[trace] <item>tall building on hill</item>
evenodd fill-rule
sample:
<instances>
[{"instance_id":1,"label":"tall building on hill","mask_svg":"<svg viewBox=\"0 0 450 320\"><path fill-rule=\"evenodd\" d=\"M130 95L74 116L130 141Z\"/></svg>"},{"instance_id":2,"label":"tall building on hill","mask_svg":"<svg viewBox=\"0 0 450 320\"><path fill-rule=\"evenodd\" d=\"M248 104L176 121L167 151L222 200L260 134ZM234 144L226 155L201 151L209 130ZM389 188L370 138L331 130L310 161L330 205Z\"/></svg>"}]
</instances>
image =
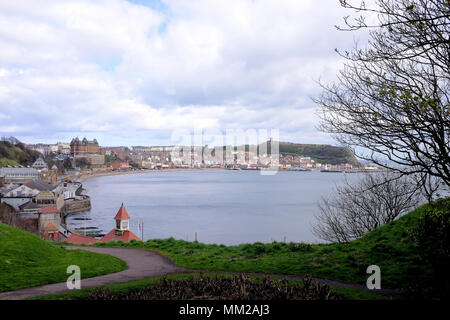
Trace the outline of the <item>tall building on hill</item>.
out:
<instances>
[{"instance_id":1,"label":"tall building on hill","mask_svg":"<svg viewBox=\"0 0 450 320\"><path fill-rule=\"evenodd\" d=\"M99 145L96 139L90 141L85 138L80 141L78 137L71 140L70 147L71 153L75 159L80 158L85 158L89 164L94 165L102 165L105 163L105 159L104 155L100 154L100 150Z\"/></svg>"},{"instance_id":2,"label":"tall building on hill","mask_svg":"<svg viewBox=\"0 0 450 320\"><path fill-rule=\"evenodd\" d=\"M77 137L71 140L70 147L72 155L77 156L77 155L98 154L99 152L99 145L96 139L94 139L90 141L85 138L84 139L80 141L78 137Z\"/></svg>"}]
</instances>

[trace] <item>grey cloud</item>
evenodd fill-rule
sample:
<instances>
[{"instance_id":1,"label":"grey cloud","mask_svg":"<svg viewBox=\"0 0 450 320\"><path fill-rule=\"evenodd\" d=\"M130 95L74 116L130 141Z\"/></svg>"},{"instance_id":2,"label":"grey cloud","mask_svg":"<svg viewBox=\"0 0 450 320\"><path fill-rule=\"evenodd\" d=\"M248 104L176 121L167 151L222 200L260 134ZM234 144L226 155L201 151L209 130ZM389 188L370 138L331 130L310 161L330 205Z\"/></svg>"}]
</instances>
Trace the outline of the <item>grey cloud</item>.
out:
<instances>
[{"instance_id":1,"label":"grey cloud","mask_svg":"<svg viewBox=\"0 0 450 320\"><path fill-rule=\"evenodd\" d=\"M308 1L286 0L282 4L278 1L188 1L164 1L165 10L161 12L122 0L98 1L19 1L0 3L0 46L5 49L0 52L0 114L0 133L38 138L62 136L78 132L88 132L129 144L153 139L160 142L170 137L170 131L191 126L217 127L221 130L231 127L252 128L270 127L279 128L282 136L297 141L314 139L330 142L330 138L316 132L315 126L317 122L310 96L318 93L317 78L332 79L342 62L333 51L335 47L348 47L354 41L351 35L335 31L334 26L345 15L336 0ZM159 32L164 24L164 32Z\"/></svg>"}]
</instances>

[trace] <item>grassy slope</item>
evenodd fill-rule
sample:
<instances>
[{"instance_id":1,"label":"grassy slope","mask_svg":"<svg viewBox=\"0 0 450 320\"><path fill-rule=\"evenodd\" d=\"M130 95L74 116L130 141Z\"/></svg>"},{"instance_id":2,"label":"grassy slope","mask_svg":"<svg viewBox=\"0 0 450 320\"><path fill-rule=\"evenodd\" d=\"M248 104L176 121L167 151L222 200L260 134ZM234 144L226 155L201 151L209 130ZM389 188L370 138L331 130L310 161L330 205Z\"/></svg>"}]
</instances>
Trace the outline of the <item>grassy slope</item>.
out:
<instances>
[{"instance_id":1,"label":"grassy slope","mask_svg":"<svg viewBox=\"0 0 450 320\"><path fill-rule=\"evenodd\" d=\"M0 167L11 165L11 166L18 165L29 165L33 164L36 159L40 156L40 153L36 151L28 149L22 144L16 145L12 145L11 143L4 141L0 141Z\"/></svg>"},{"instance_id":2,"label":"grassy slope","mask_svg":"<svg viewBox=\"0 0 450 320\"><path fill-rule=\"evenodd\" d=\"M105 244L97 244L101 246L116 246L152 249L165 255L174 261L177 265L192 269L222 271L255 272L278 274L310 275L316 277L331 279L354 283L365 284L368 276L365 271L369 265L376 264L381 268L382 286L386 287L403 288L412 282L430 278L430 266L419 258L418 249L411 238L411 231L416 228L418 219L424 213L425 205L389 224L381 227L363 237L348 244L301 245L281 243L264 244L260 243L229 246L182 241L171 238L163 240L159 239L151 240L144 243L135 241L128 243L112 242ZM450 197L442 201L449 202Z\"/></svg>"},{"instance_id":3,"label":"grassy slope","mask_svg":"<svg viewBox=\"0 0 450 320\"><path fill-rule=\"evenodd\" d=\"M18 166L19 164L19 163L13 160L12 160L5 158L0 158L0 168L6 166Z\"/></svg>"},{"instance_id":4,"label":"grassy slope","mask_svg":"<svg viewBox=\"0 0 450 320\"><path fill-rule=\"evenodd\" d=\"M299 155L308 156L312 158L317 162L321 163L325 163L338 164L347 162L355 165L359 164L357 160L350 150L350 149L344 147L327 145L299 144L295 143L283 142L279 142L279 149L280 153L285 154L292 154Z\"/></svg>"},{"instance_id":5,"label":"grassy slope","mask_svg":"<svg viewBox=\"0 0 450 320\"><path fill-rule=\"evenodd\" d=\"M126 264L121 260L111 256L93 253L81 250L69 250L60 247L50 242L45 241L34 235L25 231L8 226L4 224L0 224L0 292L41 285L51 283L63 282L67 280L68 275L66 272L68 265L78 265L81 269L81 277L86 278L98 275L120 271L126 268Z\"/></svg>"},{"instance_id":6,"label":"grassy slope","mask_svg":"<svg viewBox=\"0 0 450 320\"><path fill-rule=\"evenodd\" d=\"M125 293L134 290L140 289L150 285L155 285L162 277L156 277L135 281L101 287L117 293ZM347 299L356 300L385 300L387 298L371 292L359 290L335 287L331 287L331 291ZM69 292L33 298L30 300L63 300L82 299L88 297L93 288L85 288L87 289L76 290ZM189 279L200 276L197 274L177 274L175 275L168 275L167 278L172 279ZM213 277L219 276L220 277L228 277L230 275L209 273L205 273L204 276ZM299 281L289 281L293 284L299 284Z\"/></svg>"}]
</instances>

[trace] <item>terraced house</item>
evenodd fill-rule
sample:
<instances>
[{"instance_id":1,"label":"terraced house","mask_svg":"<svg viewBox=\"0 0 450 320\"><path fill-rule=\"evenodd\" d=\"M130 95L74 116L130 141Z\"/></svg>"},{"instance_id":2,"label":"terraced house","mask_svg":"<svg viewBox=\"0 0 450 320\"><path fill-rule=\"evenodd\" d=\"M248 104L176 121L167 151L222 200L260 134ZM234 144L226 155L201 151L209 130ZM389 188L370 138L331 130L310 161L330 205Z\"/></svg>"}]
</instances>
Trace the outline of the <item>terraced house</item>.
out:
<instances>
[{"instance_id":1,"label":"terraced house","mask_svg":"<svg viewBox=\"0 0 450 320\"><path fill-rule=\"evenodd\" d=\"M1 202L6 203L11 206L17 211L31 213L37 212L41 208L48 206L52 206L60 210L64 205L64 185L59 185L55 186L53 184L38 180L39 181L31 181L23 185L18 186L14 186L10 189L3 192L1 196Z\"/></svg>"}]
</instances>

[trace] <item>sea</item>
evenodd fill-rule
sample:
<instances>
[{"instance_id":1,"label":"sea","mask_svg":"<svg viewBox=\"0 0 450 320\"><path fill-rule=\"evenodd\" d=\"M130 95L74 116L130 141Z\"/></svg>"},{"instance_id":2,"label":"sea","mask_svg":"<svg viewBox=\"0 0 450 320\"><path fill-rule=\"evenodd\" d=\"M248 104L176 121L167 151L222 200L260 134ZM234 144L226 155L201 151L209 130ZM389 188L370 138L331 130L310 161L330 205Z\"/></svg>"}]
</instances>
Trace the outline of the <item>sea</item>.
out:
<instances>
[{"instance_id":1,"label":"sea","mask_svg":"<svg viewBox=\"0 0 450 320\"><path fill-rule=\"evenodd\" d=\"M87 179L83 183L83 187L91 198L92 210L69 215L66 222L69 228L87 231L91 234L105 234L115 227L114 217L122 203L131 217L129 229L144 240L169 238L229 245L235 245L245 243L283 241L318 243L322 241L312 234L311 228L316 222L315 216L318 212L318 203L322 197L330 196L335 186L358 178L358 173L330 173L316 171L300 172L292 172L280 171L273 175L261 175L260 171L211 170L158 171L151 172L106 176Z\"/></svg>"}]
</instances>

